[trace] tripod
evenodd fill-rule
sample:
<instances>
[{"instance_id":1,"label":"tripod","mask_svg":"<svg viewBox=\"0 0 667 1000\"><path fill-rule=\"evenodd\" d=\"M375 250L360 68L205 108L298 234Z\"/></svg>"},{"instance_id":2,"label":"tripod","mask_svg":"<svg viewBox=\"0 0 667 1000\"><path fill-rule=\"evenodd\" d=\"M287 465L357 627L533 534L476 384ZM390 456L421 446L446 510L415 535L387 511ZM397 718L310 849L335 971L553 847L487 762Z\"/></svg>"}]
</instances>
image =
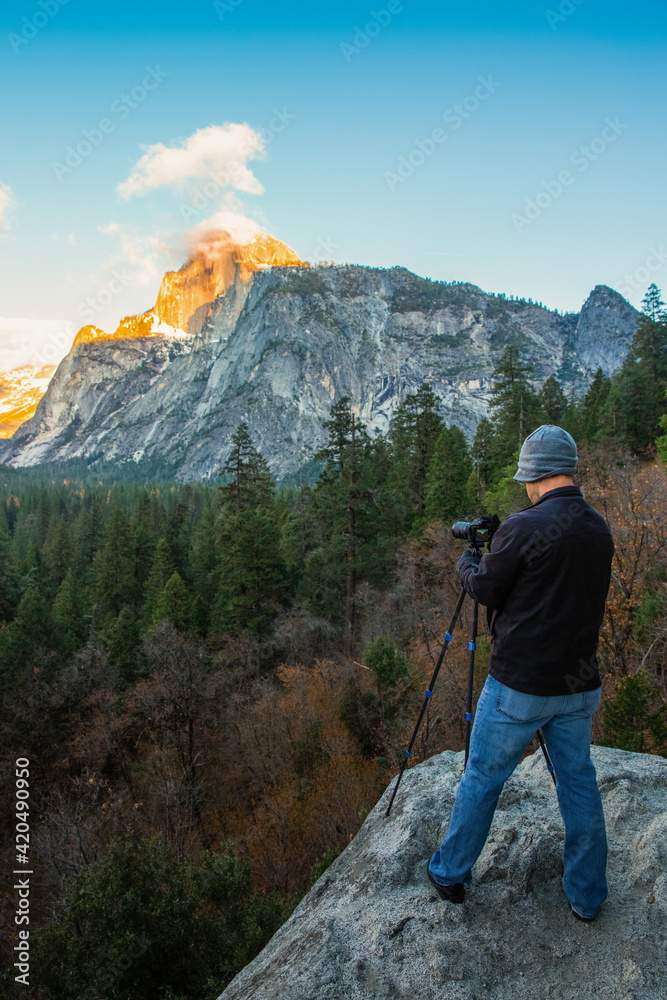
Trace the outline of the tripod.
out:
<instances>
[{"instance_id":1,"label":"tripod","mask_svg":"<svg viewBox=\"0 0 667 1000\"><path fill-rule=\"evenodd\" d=\"M453 633L461 612L466 593L462 587L452 619L444 637L443 644L431 679L425 694L425 698L416 725L402 761L398 779L394 788L385 816L389 817L405 769L409 760L425 714L429 705L442 663L453 637ZM478 602L474 600L473 605L468 649L469 653L469 670L465 717L466 725L465 756L464 770L467 766L469 755L471 730L473 719L473 693L474 671L479 607ZM538 730L536 735L549 772L555 785L556 781L553 767L544 740L542 732ZM481 548L471 543L471 549L481 556Z\"/></svg>"}]
</instances>

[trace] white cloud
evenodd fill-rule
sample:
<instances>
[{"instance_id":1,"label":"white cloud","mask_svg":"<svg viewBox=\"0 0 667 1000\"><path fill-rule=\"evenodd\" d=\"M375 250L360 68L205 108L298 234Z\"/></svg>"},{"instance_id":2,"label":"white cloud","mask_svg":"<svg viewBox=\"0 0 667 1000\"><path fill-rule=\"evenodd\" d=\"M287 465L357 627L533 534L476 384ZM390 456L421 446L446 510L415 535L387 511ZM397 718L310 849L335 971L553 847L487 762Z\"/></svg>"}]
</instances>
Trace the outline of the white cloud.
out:
<instances>
[{"instance_id":1,"label":"white cloud","mask_svg":"<svg viewBox=\"0 0 667 1000\"><path fill-rule=\"evenodd\" d=\"M24 366L39 368L45 365L58 363L68 352L75 334L73 325L63 320L52 319L40 320L21 318L0 317L0 373Z\"/></svg>"},{"instance_id":2,"label":"white cloud","mask_svg":"<svg viewBox=\"0 0 667 1000\"><path fill-rule=\"evenodd\" d=\"M185 232L182 237L188 249L191 250L199 246L202 242L210 239L212 235L222 232L229 233L234 240L242 244L246 242L253 236L264 231L263 226L239 212L227 209L223 209Z\"/></svg>"},{"instance_id":3,"label":"white cloud","mask_svg":"<svg viewBox=\"0 0 667 1000\"><path fill-rule=\"evenodd\" d=\"M0 232L6 232L10 230L9 212L15 201L14 194L10 186L5 184L0 181Z\"/></svg>"},{"instance_id":4,"label":"white cloud","mask_svg":"<svg viewBox=\"0 0 667 1000\"><path fill-rule=\"evenodd\" d=\"M261 158L265 155L261 134L247 124L227 123L220 126L213 125L198 130L179 144L170 146L160 143L144 147L145 152L132 169L128 178L117 186L116 193L122 201L161 187L184 187L190 182L210 177L222 186L250 194L263 194L264 188L247 165L247 160Z\"/></svg>"},{"instance_id":5,"label":"white cloud","mask_svg":"<svg viewBox=\"0 0 667 1000\"><path fill-rule=\"evenodd\" d=\"M164 248L159 238L154 236L143 236L115 222L99 227L97 231L117 239L117 248L102 266L107 271L120 271L126 285L136 287L159 286L165 269L158 262L164 255Z\"/></svg>"}]
</instances>

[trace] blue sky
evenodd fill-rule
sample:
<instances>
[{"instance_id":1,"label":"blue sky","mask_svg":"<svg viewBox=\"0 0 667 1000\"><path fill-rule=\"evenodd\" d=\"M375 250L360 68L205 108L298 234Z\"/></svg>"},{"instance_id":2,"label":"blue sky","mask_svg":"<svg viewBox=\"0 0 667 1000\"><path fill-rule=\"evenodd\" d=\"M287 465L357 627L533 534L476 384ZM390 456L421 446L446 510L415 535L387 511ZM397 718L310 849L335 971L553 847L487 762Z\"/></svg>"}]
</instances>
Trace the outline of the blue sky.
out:
<instances>
[{"instance_id":1,"label":"blue sky","mask_svg":"<svg viewBox=\"0 0 667 1000\"><path fill-rule=\"evenodd\" d=\"M0 370L21 362L33 363L66 353L68 333L54 337L58 324L77 330L92 299L97 324L110 331L123 315L152 306L163 270L181 265L186 253L182 232L224 208L251 219L295 248L302 258L383 266L401 265L436 279L473 281L489 291L529 296L554 308L576 311L596 283L610 284L638 305L650 280L667 287L667 213L664 196L667 11L664 4L565 0L509 3L427 3L422 0L280 4L251 0L93 4L84 0L10 0L0 7L0 101L3 139L0 149ZM263 137L264 157L247 159L253 190L221 190L193 212L193 198L205 182L201 177L146 187L123 200L117 192L150 146L178 147L200 130L238 124ZM98 142L64 172L66 149L87 141L84 130Z\"/></svg>"}]
</instances>

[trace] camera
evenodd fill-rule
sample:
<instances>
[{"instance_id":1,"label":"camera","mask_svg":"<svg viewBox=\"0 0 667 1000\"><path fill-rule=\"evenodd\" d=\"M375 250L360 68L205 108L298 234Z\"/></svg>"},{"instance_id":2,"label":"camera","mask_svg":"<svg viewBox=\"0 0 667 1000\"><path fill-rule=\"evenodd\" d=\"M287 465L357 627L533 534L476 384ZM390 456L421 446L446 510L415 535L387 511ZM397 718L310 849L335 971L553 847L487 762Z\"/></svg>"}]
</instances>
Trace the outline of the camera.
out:
<instances>
[{"instance_id":1,"label":"camera","mask_svg":"<svg viewBox=\"0 0 667 1000\"><path fill-rule=\"evenodd\" d=\"M455 538L470 542L474 547L481 548L486 544L490 544L494 534L501 522L497 515L479 517L470 522L459 521L452 524L452 533Z\"/></svg>"}]
</instances>

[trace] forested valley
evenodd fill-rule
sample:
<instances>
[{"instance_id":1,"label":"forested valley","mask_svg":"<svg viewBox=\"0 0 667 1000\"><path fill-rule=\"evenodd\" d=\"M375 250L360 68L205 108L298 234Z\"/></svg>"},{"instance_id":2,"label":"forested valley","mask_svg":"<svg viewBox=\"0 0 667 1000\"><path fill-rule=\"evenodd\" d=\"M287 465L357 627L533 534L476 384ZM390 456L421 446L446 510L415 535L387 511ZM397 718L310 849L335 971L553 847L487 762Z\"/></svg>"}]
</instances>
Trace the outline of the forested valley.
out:
<instances>
[{"instance_id":1,"label":"forested valley","mask_svg":"<svg viewBox=\"0 0 667 1000\"><path fill-rule=\"evenodd\" d=\"M513 481L520 443L540 423L558 423L573 434L581 450L578 484L612 529L617 552L599 652L604 704L593 725L596 743L667 756L667 316L657 287L651 286L627 361L611 379L598 370L583 398L567 397L554 375L539 386L515 347L507 347L496 367L490 410L470 444L458 427L446 427L428 382L398 407L387 435L371 437L345 398L335 403L325 427L329 442L301 474L278 486L243 423L216 484L108 481L3 467L0 471L0 671L2 676L1 787L6 802L14 799L16 758L30 760L31 954L34 996L82 1000L211 1000L264 945L316 879L347 845L399 767L460 588L454 567L464 544L451 538L451 523L487 513L505 516L529 504L524 487ZM468 609L444 666L414 758L464 747ZM3 852L2 925L13 930L14 814L7 812ZM10 933L0 997L14 998ZM475 694L484 682L489 645L481 634Z\"/></svg>"}]
</instances>

